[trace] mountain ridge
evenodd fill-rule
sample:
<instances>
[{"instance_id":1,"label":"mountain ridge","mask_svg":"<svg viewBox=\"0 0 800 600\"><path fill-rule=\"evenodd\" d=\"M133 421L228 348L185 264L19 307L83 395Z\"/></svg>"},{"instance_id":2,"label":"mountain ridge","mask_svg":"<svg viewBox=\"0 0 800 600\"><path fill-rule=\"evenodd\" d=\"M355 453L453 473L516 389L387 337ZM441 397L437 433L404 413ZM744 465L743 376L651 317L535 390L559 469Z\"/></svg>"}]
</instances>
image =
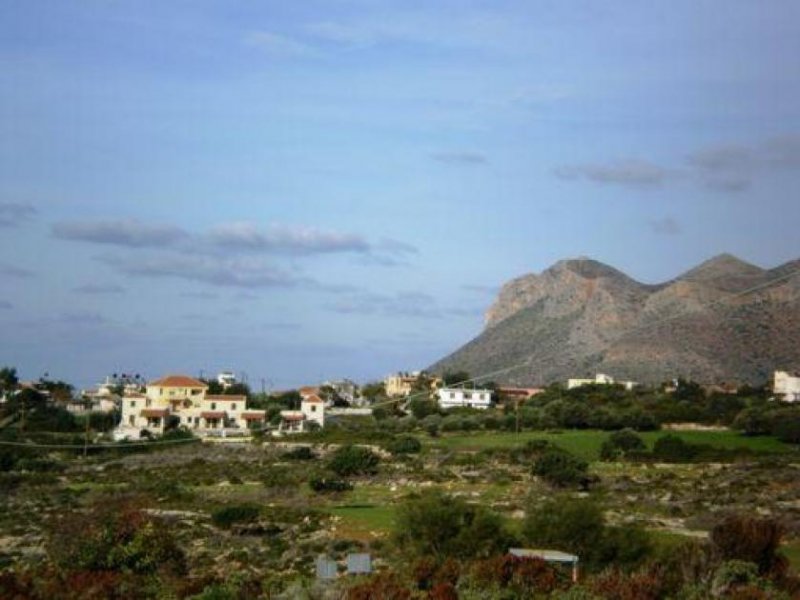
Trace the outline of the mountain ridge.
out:
<instances>
[{"instance_id":1,"label":"mountain ridge","mask_svg":"<svg viewBox=\"0 0 800 600\"><path fill-rule=\"evenodd\" d=\"M612 375L651 383L682 375L705 381L728 381L761 382L776 368L800 368L800 347L791 341L800 337L800 258L767 270L728 254L720 254L670 280L659 284L644 284L613 267L586 257L562 260L538 274L533 273L514 278L501 287L495 302L487 309L485 330L474 339L430 367L431 371L466 370L475 374L516 366L501 382L539 384L605 371Z\"/></svg>"}]
</instances>

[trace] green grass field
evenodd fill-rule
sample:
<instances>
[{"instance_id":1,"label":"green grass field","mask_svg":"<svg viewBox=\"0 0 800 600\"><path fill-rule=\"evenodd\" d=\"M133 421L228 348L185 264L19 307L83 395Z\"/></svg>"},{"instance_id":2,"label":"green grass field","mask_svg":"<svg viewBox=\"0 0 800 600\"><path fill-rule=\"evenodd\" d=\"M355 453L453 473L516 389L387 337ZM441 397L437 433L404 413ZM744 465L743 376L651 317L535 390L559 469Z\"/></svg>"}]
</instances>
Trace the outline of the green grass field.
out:
<instances>
[{"instance_id":1,"label":"green grass field","mask_svg":"<svg viewBox=\"0 0 800 600\"><path fill-rule=\"evenodd\" d=\"M338 528L345 537L360 539L367 537L374 537L378 534L383 534L391 530L394 522L395 514L395 508L391 505L351 504L331 507L327 509L332 515L342 517Z\"/></svg>"},{"instance_id":2,"label":"green grass field","mask_svg":"<svg viewBox=\"0 0 800 600\"><path fill-rule=\"evenodd\" d=\"M590 461L598 460L601 445L610 434L608 432L593 430L566 430L562 432L525 431L520 433L492 432L482 432L467 434L445 434L438 438L423 438L423 442L426 446L446 450L480 450L490 448L510 448L523 445L530 440L542 439L547 440L576 455ZM666 431L646 432L641 435L650 448L658 438L671 433L691 443L706 444L719 448L746 448L755 452L770 453L798 452L795 448L772 437L746 437L734 431Z\"/></svg>"}]
</instances>

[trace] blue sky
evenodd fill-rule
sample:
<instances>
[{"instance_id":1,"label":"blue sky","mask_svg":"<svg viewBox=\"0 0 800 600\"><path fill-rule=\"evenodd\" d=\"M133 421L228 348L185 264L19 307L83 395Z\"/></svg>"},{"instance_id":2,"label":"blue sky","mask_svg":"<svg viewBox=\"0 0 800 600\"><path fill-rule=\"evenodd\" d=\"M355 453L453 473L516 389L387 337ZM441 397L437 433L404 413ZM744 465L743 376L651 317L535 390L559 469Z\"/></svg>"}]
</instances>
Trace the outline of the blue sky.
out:
<instances>
[{"instance_id":1,"label":"blue sky","mask_svg":"<svg viewBox=\"0 0 800 600\"><path fill-rule=\"evenodd\" d=\"M590 255L647 282L665 281L717 253L730 252L766 268L800 256L797 228L800 218L800 5L790 1L677 1L660 3L565 1L212 1L8 0L0 6L0 360L32 379L46 372L85 387L110 372L246 372L252 384L281 388L337 376L371 380L395 370L424 367L480 332L483 312L503 281L576 255Z\"/></svg>"}]
</instances>

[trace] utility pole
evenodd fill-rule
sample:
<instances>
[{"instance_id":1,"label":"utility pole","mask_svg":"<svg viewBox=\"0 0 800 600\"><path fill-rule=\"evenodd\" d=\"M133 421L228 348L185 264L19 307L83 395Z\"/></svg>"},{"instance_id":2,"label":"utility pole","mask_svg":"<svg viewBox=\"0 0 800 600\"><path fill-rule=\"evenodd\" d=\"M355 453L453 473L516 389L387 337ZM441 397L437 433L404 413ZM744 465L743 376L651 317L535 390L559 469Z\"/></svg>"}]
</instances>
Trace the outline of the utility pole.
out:
<instances>
[{"instance_id":1,"label":"utility pole","mask_svg":"<svg viewBox=\"0 0 800 600\"><path fill-rule=\"evenodd\" d=\"M88 454L89 435L90 429L90 418L88 412L85 417L86 422L85 433L84 445L83 454L83 458L86 459Z\"/></svg>"}]
</instances>

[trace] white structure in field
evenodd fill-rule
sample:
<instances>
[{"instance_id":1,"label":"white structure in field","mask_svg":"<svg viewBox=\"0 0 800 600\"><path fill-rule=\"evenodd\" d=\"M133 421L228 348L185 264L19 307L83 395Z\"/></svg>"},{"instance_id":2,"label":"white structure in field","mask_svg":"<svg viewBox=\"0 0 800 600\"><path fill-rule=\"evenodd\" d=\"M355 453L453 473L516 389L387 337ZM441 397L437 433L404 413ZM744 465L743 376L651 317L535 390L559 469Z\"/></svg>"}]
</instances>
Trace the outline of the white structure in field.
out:
<instances>
[{"instance_id":1,"label":"white structure in field","mask_svg":"<svg viewBox=\"0 0 800 600\"><path fill-rule=\"evenodd\" d=\"M122 400L120 425L115 432L115 437L119 439L129 438L138 439L143 430L162 435L168 424L185 428L201 434L221 434L227 430L246 429L263 426L266 419L266 410L247 410L246 396L224 395L206 395L207 386L204 382L182 375L171 375L147 384L145 393L126 393Z\"/></svg>"},{"instance_id":2,"label":"white structure in field","mask_svg":"<svg viewBox=\"0 0 800 600\"><path fill-rule=\"evenodd\" d=\"M492 394L491 390L485 389L473 389L451 388L444 387L437 391L439 406L443 409L462 407L481 409L486 409L490 407Z\"/></svg>"},{"instance_id":3,"label":"white structure in field","mask_svg":"<svg viewBox=\"0 0 800 600\"><path fill-rule=\"evenodd\" d=\"M615 381L613 377L598 372L594 379L582 379L578 378L568 379L567 384L567 389L571 389L587 385L614 385L612 384L622 385L627 391L632 389L637 385L637 382L629 381Z\"/></svg>"},{"instance_id":4,"label":"white structure in field","mask_svg":"<svg viewBox=\"0 0 800 600\"><path fill-rule=\"evenodd\" d=\"M315 394L302 397L300 410L285 410L280 412L281 422L276 433L279 435L285 433L300 433L310 431L312 422L318 428L324 428L325 412L325 404L323 400Z\"/></svg>"},{"instance_id":5,"label":"white structure in field","mask_svg":"<svg viewBox=\"0 0 800 600\"><path fill-rule=\"evenodd\" d=\"M800 401L800 375L791 373L784 371L775 371L774 375L773 392L781 397L784 401L793 402Z\"/></svg>"}]
</instances>

